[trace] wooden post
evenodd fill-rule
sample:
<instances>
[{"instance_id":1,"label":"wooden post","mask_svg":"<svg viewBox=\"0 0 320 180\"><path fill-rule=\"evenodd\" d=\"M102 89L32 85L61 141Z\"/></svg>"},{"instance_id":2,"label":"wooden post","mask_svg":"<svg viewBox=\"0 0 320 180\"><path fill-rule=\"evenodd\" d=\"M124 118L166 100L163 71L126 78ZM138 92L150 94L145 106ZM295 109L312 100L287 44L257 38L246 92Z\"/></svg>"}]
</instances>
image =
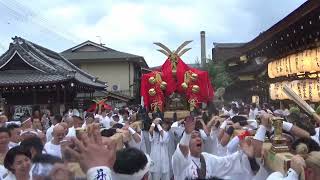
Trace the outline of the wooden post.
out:
<instances>
[{"instance_id":1,"label":"wooden post","mask_svg":"<svg viewBox=\"0 0 320 180\"><path fill-rule=\"evenodd\" d=\"M33 105L36 105L37 103L37 96L36 89L34 89L32 90L33 98Z\"/></svg>"},{"instance_id":2,"label":"wooden post","mask_svg":"<svg viewBox=\"0 0 320 180\"><path fill-rule=\"evenodd\" d=\"M63 88L63 101L65 109L66 110L67 105L66 102L67 104L66 99L67 94L66 93L66 88Z\"/></svg>"},{"instance_id":3,"label":"wooden post","mask_svg":"<svg viewBox=\"0 0 320 180\"><path fill-rule=\"evenodd\" d=\"M55 112L60 114L60 89L58 86L56 89L56 94L57 92L56 96L56 100L55 104L57 112Z\"/></svg>"}]
</instances>

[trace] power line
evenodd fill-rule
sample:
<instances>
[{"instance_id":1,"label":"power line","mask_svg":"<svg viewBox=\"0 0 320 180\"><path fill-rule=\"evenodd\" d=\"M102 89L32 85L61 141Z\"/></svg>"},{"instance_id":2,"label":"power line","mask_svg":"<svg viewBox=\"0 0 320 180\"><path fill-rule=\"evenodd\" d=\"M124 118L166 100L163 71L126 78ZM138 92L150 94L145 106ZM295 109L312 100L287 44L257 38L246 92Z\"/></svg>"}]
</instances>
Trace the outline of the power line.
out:
<instances>
[{"instance_id":1,"label":"power line","mask_svg":"<svg viewBox=\"0 0 320 180\"><path fill-rule=\"evenodd\" d=\"M58 32L51 27L48 27L44 24L49 24L48 20L47 20L36 15L36 14L33 10L26 6L14 0L12 0L8 3L7 1L4 2L0 0L0 5L4 6L15 19L19 22L24 22L28 23L29 22L36 25L41 28L40 32L47 33L45 32L52 34L54 38L57 38L65 40L73 43L76 44L74 40L70 38L72 36L70 35L65 35L64 33Z\"/></svg>"}]
</instances>

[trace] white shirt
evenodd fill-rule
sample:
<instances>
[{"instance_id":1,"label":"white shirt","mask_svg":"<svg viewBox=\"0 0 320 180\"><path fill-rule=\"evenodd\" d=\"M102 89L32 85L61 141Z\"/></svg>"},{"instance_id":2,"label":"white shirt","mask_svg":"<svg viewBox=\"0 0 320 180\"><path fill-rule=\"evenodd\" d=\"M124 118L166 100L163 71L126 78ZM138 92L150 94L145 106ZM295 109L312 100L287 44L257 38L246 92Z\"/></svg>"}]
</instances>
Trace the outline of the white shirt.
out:
<instances>
[{"instance_id":1,"label":"white shirt","mask_svg":"<svg viewBox=\"0 0 320 180\"><path fill-rule=\"evenodd\" d=\"M313 136L310 137L320 145L320 139L319 141L320 131L319 133L320 129L319 127L317 128L315 128L316 134Z\"/></svg>"},{"instance_id":2,"label":"white shirt","mask_svg":"<svg viewBox=\"0 0 320 180\"><path fill-rule=\"evenodd\" d=\"M152 137L149 133L149 137L151 144L151 148L150 157L153 161L154 163L155 164L151 167L150 172L164 173L168 173L169 171L169 166L168 164L170 163L168 151L169 135L166 131L163 130L163 138L160 134L160 133L154 131Z\"/></svg>"},{"instance_id":3,"label":"white shirt","mask_svg":"<svg viewBox=\"0 0 320 180\"><path fill-rule=\"evenodd\" d=\"M249 115L249 119L256 119L257 116L259 112L258 108L253 109L255 110L250 109Z\"/></svg>"},{"instance_id":4,"label":"white shirt","mask_svg":"<svg viewBox=\"0 0 320 180\"><path fill-rule=\"evenodd\" d=\"M146 151L145 146L144 139L142 135L142 132L139 133L141 134L138 133L141 139L141 140L140 142L136 142L133 137L131 139L128 143L129 146L132 147L133 147L140 150L144 152ZM144 147L143 145L144 143Z\"/></svg>"},{"instance_id":5,"label":"white shirt","mask_svg":"<svg viewBox=\"0 0 320 180\"><path fill-rule=\"evenodd\" d=\"M46 143L44 147L44 149L46 152L46 153L57 157L62 158L61 147L60 143L59 145L57 145L53 144L52 141L50 141Z\"/></svg>"},{"instance_id":6,"label":"white shirt","mask_svg":"<svg viewBox=\"0 0 320 180\"><path fill-rule=\"evenodd\" d=\"M104 117L100 115L96 115L96 118L99 118L99 123L103 125L104 127L104 128L108 129L111 128L111 124L110 124L112 120L107 116Z\"/></svg>"},{"instance_id":7,"label":"white shirt","mask_svg":"<svg viewBox=\"0 0 320 180\"><path fill-rule=\"evenodd\" d=\"M48 130L46 132L46 138L47 142L51 141L53 137L52 134L54 126L55 125L51 125L50 129L49 127Z\"/></svg>"},{"instance_id":8,"label":"white shirt","mask_svg":"<svg viewBox=\"0 0 320 180\"><path fill-rule=\"evenodd\" d=\"M2 180L4 176L7 176L9 172L4 166L5 165L0 165L0 180Z\"/></svg>"},{"instance_id":9,"label":"white shirt","mask_svg":"<svg viewBox=\"0 0 320 180\"><path fill-rule=\"evenodd\" d=\"M66 136L67 137L76 137L76 131L74 127L74 126L70 128L68 128L68 132Z\"/></svg>"},{"instance_id":10,"label":"white shirt","mask_svg":"<svg viewBox=\"0 0 320 180\"><path fill-rule=\"evenodd\" d=\"M179 122L178 121L174 122L171 126L170 132L171 130L174 136L174 140L175 144L179 144L178 143L182 137L183 133L185 129L183 124L179 124ZM176 145L175 146L176 148Z\"/></svg>"},{"instance_id":11,"label":"white shirt","mask_svg":"<svg viewBox=\"0 0 320 180\"><path fill-rule=\"evenodd\" d=\"M294 170L290 168L288 171L287 176L285 176L281 173L279 172L275 172L268 176L267 180L299 180L299 176Z\"/></svg>"},{"instance_id":12,"label":"white shirt","mask_svg":"<svg viewBox=\"0 0 320 180\"><path fill-rule=\"evenodd\" d=\"M246 172L251 174L251 170L248 158L245 154L241 152L237 152L231 155L223 157L219 157L214 155L203 152L202 154L204 157L206 164L206 178L214 178L212 177L222 178L228 176L240 174ZM190 153L186 158L182 153L178 145L176 150L172 158L172 165L175 179L179 180L183 180L187 178L194 179L198 178L197 170L197 166L200 167L200 158L191 157Z\"/></svg>"},{"instance_id":13,"label":"white shirt","mask_svg":"<svg viewBox=\"0 0 320 180\"><path fill-rule=\"evenodd\" d=\"M11 172L9 170L8 173L5 177L5 178L2 179L4 180L16 180L16 179L15 175Z\"/></svg>"},{"instance_id":14,"label":"white shirt","mask_svg":"<svg viewBox=\"0 0 320 180\"><path fill-rule=\"evenodd\" d=\"M218 140L217 136L218 132L218 128L217 130L211 130L210 135L205 141L204 139L204 142L203 151L211 154L216 155L217 153L217 148Z\"/></svg>"}]
</instances>

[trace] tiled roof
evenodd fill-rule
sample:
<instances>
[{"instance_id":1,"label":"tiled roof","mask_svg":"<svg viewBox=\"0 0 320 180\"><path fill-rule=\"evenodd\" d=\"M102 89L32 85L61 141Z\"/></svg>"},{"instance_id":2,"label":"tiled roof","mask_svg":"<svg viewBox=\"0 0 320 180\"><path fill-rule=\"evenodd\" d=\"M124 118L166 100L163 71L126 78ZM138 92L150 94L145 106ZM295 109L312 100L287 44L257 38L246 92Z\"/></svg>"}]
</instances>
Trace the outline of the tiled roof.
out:
<instances>
[{"instance_id":1,"label":"tiled roof","mask_svg":"<svg viewBox=\"0 0 320 180\"><path fill-rule=\"evenodd\" d=\"M40 72L28 71L30 72L23 70L24 71L18 70L16 71L0 71L0 84L3 85L13 85L11 84L18 85L35 85L47 83L53 83L65 81L69 80L72 78L67 78L61 75L47 74Z\"/></svg>"},{"instance_id":2,"label":"tiled roof","mask_svg":"<svg viewBox=\"0 0 320 180\"><path fill-rule=\"evenodd\" d=\"M0 85L5 85L12 84L10 85L23 84L31 84L48 83L59 82L69 80L73 80L82 84L96 88L101 89L105 88L104 82L98 81L96 77L80 69L71 63L66 59L60 55L60 54L38 45L19 37L13 37L13 43L11 43L9 48L0 58ZM16 54L27 64L32 67L33 70L29 71L24 70L14 71L2 70L1 68L5 67L11 60Z\"/></svg>"},{"instance_id":3,"label":"tiled roof","mask_svg":"<svg viewBox=\"0 0 320 180\"><path fill-rule=\"evenodd\" d=\"M91 63L93 61L91 60L110 61L108 62L115 61L124 61L135 62L140 63L142 67L148 67L148 66L144 58L141 56L136 55L119 51L110 48L93 42L91 41L86 41L74 47L68 49L62 52L61 53L62 56L74 63L90 60ZM87 45L93 46L99 49L99 51L77 51L77 49Z\"/></svg>"}]
</instances>

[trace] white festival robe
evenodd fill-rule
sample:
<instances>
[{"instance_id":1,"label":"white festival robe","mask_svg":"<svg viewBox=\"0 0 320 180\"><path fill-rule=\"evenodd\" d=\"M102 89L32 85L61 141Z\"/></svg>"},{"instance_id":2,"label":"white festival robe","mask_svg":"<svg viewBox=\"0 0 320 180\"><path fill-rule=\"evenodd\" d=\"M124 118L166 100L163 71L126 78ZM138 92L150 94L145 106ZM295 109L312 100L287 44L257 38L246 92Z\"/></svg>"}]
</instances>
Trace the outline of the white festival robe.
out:
<instances>
[{"instance_id":1,"label":"white festival robe","mask_svg":"<svg viewBox=\"0 0 320 180\"><path fill-rule=\"evenodd\" d=\"M163 130L163 138L160 134L160 133L154 131L152 137L149 133L149 137L151 144L151 148L150 157L154 163L155 164L151 167L150 172L161 173L169 173L169 163L170 163L168 151L169 136L168 132L167 132Z\"/></svg>"},{"instance_id":2,"label":"white festival robe","mask_svg":"<svg viewBox=\"0 0 320 180\"><path fill-rule=\"evenodd\" d=\"M206 178L212 178L214 177L219 178L223 178L229 176L246 173L251 173L251 169L249 161L247 155L240 151L239 151L231 155L220 157L210 154L203 152L202 154L204 157L206 164ZM201 168L200 162L200 158L191 157L190 153L186 158L182 153L178 145L176 150L172 158L172 164L174 175L176 180L195 179L198 177L197 170L197 166Z\"/></svg>"}]
</instances>

